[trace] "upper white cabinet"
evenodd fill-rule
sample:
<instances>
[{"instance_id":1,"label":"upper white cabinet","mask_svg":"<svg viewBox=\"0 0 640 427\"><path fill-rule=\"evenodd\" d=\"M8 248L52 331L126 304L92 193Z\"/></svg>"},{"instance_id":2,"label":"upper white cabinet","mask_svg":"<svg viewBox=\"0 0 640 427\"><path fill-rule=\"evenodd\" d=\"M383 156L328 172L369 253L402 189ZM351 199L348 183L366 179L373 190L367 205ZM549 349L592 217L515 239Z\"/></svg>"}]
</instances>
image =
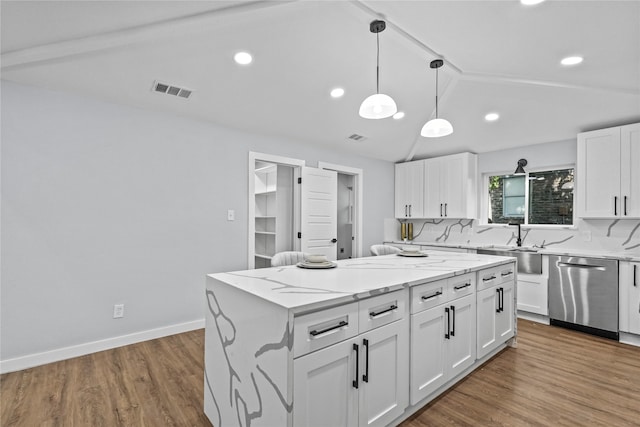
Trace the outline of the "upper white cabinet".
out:
<instances>
[{"instance_id":1,"label":"upper white cabinet","mask_svg":"<svg viewBox=\"0 0 640 427\"><path fill-rule=\"evenodd\" d=\"M477 218L476 204L477 192L477 155L469 153L462 153L454 155L423 160L396 164L395 185L395 218Z\"/></svg>"},{"instance_id":2,"label":"upper white cabinet","mask_svg":"<svg viewBox=\"0 0 640 427\"><path fill-rule=\"evenodd\" d=\"M640 123L582 133L578 135L577 156L577 190L578 216L584 218L640 218Z\"/></svg>"},{"instance_id":3,"label":"upper white cabinet","mask_svg":"<svg viewBox=\"0 0 640 427\"><path fill-rule=\"evenodd\" d=\"M469 153L461 153L455 155L426 159L424 166L424 218L477 218L476 206L477 192L477 155Z\"/></svg>"},{"instance_id":4,"label":"upper white cabinet","mask_svg":"<svg viewBox=\"0 0 640 427\"><path fill-rule=\"evenodd\" d=\"M423 212L424 164L424 160L411 162L401 163L395 165L395 218L423 218Z\"/></svg>"}]
</instances>

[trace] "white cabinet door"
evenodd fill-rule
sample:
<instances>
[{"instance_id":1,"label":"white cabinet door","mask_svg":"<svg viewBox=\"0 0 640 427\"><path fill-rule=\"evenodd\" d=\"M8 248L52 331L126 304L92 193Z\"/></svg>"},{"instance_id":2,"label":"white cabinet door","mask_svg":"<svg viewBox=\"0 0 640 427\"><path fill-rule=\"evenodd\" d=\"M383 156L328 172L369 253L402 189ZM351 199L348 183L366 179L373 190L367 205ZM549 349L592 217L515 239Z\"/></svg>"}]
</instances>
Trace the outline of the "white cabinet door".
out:
<instances>
[{"instance_id":1,"label":"white cabinet door","mask_svg":"<svg viewBox=\"0 0 640 427\"><path fill-rule=\"evenodd\" d=\"M409 397L409 341L408 320L394 322L361 335L359 342L361 346L359 401L360 405L359 418L359 426L386 426L402 414L408 405Z\"/></svg>"},{"instance_id":2,"label":"white cabinet door","mask_svg":"<svg viewBox=\"0 0 640 427\"><path fill-rule=\"evenodd\" d=\"M631 333L640 335L640 263L636 262L627 262L621 261L619 267L620 276L619 277L619 303L620 311L619 328L621 332Z\"/></svg>"},{"instance_id":3,"label":"white cabinet door","mask_svg":"<svg viewBox=\"0 0 640 427\"><path fill-rule=\"evenodd\" d=\"M308 253L326 255L329 260L337 260L337 172L322 169L303 167L302 172L301 209L301 251Z\"/></svg>"},{"instance_id":4,"label":"white cabinet door","mask_svg":"<svg viewBox=\"0 0 640 427\"><path fill-rule=\"evenodd\" d=\"M442 160L438 158L425 160L424 185L424 207L425 217L430 218L438 218L444 216L444 207L441 178L442 176Z\"/></svg>"},{"instance_id":5,"label":"white cabinet door","mask_svg":"<svg viewBox=\"0 0 640 427\"><path fill-rule=\"evenodd\" d=\"M500 302L499 301L500 311L496 313L496 336L499 344L514 336L514 285L512 281L498 286Z\"/></svg>"},{"instance_id":6,"label":"white cabinet door","mask_svg":"<svg viewBox=\"0 0 640 427\"><path fill-rule=\"evenodd\" d=\"M467 194L466 187L467 173L466 158L459 156L455 156L447 159L443 166L442 190L444 206L444 216L450 218L467 218L467 201L471 196Z\"/></svg>"},{"instance_id":7,"label":"white cabinet door","mask_svg":"<svg viewBox=\"0 0 640 427\"><path fill-rule=\"evenodd\" d=\"M293 425L297 427L325 426L346 427L351 427L358 424L358 392L353 383L357 381L356 362L356 352L355 347L358 338L354 338L298 358L294 360L294 384Z\"/></svg>"},{"instance_id":8,"label":"white cabinet door","mask_svg":"<svg viewBox=\"0 0 640 427\"><path fill-rule=\"evenodd\" d=\"M396 218L423 218L423 201L424 161L416 161L412 162L400 163L395 165L395 214Z\"/></svg>"},{"instance_id":9,"label":"white cabinet door","mask_svg":"<svg viewBox=\"0 0 640 427\"><path fill-rule=\"evenodd\" d=\"M621 136L620 127L612 128L578 134L576 183L577 189L578 216L586 218L613 218L620 215L620 175L621 153L620 140Z\"/></svg>"},{"instance_id":10,"label":"white cabinet door","mask_svg":"<svg viewBox=\"0 0 640 427\"><path fill-rule=\"evenodd\" d=\"M496 325L496 311L498 308L498 292L497 287L492 287L478 292L477 295L477 358L481 358L487 354L497 346Z\"/></svg>"},{"instance_id":11,"label":"white cabinet door","mask_svg":"<svg viewBox=\"0 0 640 427\"><path fill-rule=\"evenodd\" d=\"M621 165L620 169L621 175L621 193L622 203L621 212L623 218L640 218L640 123L621 127Z\"/></svg>"},{"instance_id":12,"label":"white cabinet door","mask_svg":"<svg viewBox=\"0 0 640 427\"><path fill-rule=\"evenodd\" d=\"M446 382L445 335L448 335L447 315L444 305L440 305L411 316L411 350L410 401L412 405L417 403L429 395Z\"/></svg>"},{"instance_id":13,"label":"white cabinet door","mask_svg":"<svg viewBox=\"0 0 640 427\"><path fill-rule=\"evenodd\" d=\"M517 280L517 310L544 315L548 315L548 277L543 275L521 274L519 272Z\"/></svg>"},{"instance_id":14,"label":"white cabinet door","mask_svg":"<svg viewBox=\"0 0 640 427\"><path fill-rule=\"evenodd\" d=\"M447 343L446 362L447 360L447 376L449 379L454 377L461 373L473 364L476 359L476 294L471 294L456 300L450 303L451 317L451 335Z\"/></svg>"}]
</instances>

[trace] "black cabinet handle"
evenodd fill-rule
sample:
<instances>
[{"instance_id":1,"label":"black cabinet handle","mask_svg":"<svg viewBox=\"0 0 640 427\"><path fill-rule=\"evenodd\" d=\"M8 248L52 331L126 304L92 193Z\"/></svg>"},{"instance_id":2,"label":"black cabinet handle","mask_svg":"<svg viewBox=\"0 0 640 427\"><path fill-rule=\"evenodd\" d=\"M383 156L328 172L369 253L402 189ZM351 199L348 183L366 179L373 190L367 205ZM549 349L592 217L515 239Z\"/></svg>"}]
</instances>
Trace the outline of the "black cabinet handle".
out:
<instances>
[{"instance_id":1,"label":"black cabinet handle","mask_svg":"<svg viewBox=\"0 0 640 427\"><path fill-rule=\"evenodd\" d=\"M617 201L618 197L616 196L614 196L614 215L617 216Z\"/></svg>"},{"instance_id":2,"label":"black cabinet handle","mask_svg":"<svg viewBox=\"0 0 640 427\"><path fill-rule=\"evenodd\" d=\"M504 310L504 288L501 287L500 290L500 312L503 312Z\"/></svg>"},{"instance_id":3,"label":"black cabinet handle","mask_svg":"<svg viewBox=\"0 0 640 427\"><path fill-rule=\"evenodd\" d=\"M348 321L340 321L339 323L335 325L322 330L313 330L309 332L310 335L314 337L331 331L348 325Z\"/></svg>"},{"instance_id":4,"label":"black cabinet handle","mask_svg":"<svg viewBox=\"0 0 640 427\"><path fill-rule=\"evenodd\" d=\"M363 344L366 348L365 359L365 372L362 378L363 382L364 382L368 383L369 363L369 343L368 339L363 339Z\"/></svg>"},{"instance_id":5,"label":"black cabinet handle","mask_svg":"<svg viewBox=\"0 0 640 427\"><path fill-rule=\"evenodd\" d=\"M452 328L450 334L451 337L455 336L455 306L452 305L450 308L451 309L452 319Z\"/></svg>"},{"instance_id":6,"label":"black cabinet handle","mask_svg":"<svg viewBox=\"0 0 640 427\"><path fill-rule=\"evenodd\" d=\"M497 305L496 312L499 313L500 313L501 309L500 308L500 289L498 288L496 289L497 297Z\"/></svg>"},{"instance_id":7,"label":"black cabinet handle","mask_svg":"<svg viewBox=\"0 0 640 427\"><path fill-rule=\"evenodd\" d=\"M359 385L358 381L359 369L359 347L355 342L353 345L353 349L356 353L355 360L356 364L355 371L355 376L354 374L355 379L352 382L352 386L357 389L359 388L358 385Z\"/></svg>"},{"instance_id":8,"label":"black cabinet handle","mask_svg":"<svg viewBox=\"0 0 640 427\"><path fill-rule=\"evenodd\" d=\"M634 265L633 283L634 287L636 287L638 286L637 281L637 265Z\"/></svg>"},{"instance_id":9,"label":"black cabinet handle","mask_svg":"<svg viewBox=\"0 0 640 427\"><path fill-rule=\"evenodd\" d=\"M491 276L487 278L483 278L483 281L490 281L496 279L496 276Z\"/></svg>"},{"instance_id":10,"label":"black cabinet handle","mask_svg":"<svg viewBox=\"0 0 640 427\"><path fill-rule=\"evenodd\" d=\"M443 214L443 205L441 202L440 207L440 215L442 218Z\"/></svg>"},{"instance_id":11,"label":"black cabinet handle","mask_svg":"<svg viewBox=\"0 0 640 427\"><path fill-rule=\"evenodd\" d=\"M502 272L501 275L503 277L509 276L509 275L513 274L513 271L509 271L505 272Z\"/></svg>"},{"instance_id":12,"label":"black cabinet handle","mask_svg":"<svg viewBox=\"0 0 640 427\"><path fill-rule=\"evenodd\" d=\"M460 290L471 286L471 283L469 282L466 283L462 285L456 286L455 285L454 290Z\"/></svg>"},{"instance_id":13,"label":"black cabinet handle","mask_svg":"<svg viewBox=\"0 0 640 427\"><path fill-rule=\"evenodd\" d=\"M437 291L437 292L429 296L423 296L420 298L424 301L432 299L437 297L438 296L442 295L442 291Z\"/></svg>"},{"instance_id":14,"label":"black cabinet handle","mask_svg":"<svg viewBox=\"0 0 640 427\"><path fill-rule=\"evenodd\" d=\"M624 215L627 216L627 196L624 196Z\"/></svg>"},{"instance_id":15,"label":"black cabinet handle","mask_svg":"<svg viewBox=\"0 0 640 427\"><path fill-rule=\"evenodd\" d=\"M412 215L412 211L411 213L412 209L412 205L410 203L409 208L409 217L413 216Z\"/></svg>"},{"instance_id":16,"label":"black cabinet handle","mask_svg":"<svg viewBox=\"0 0 640 427\"><path fill-rule=\"evenodd\" d=\"M446 339L450 339L450 311L448 307L445 307L445 311L447 318L447 323L445 337Z\"/></svg>"},{"instance_id":17,"label":"black cabinet handle","mask_svg":"<svg viewBox=\"0 0 640 427\"><path fill-rule=\"evenodd\" d=\"M331 238L331 243L337 243L337 238L333 238L332 240Z\"/></svg>"},{"instance_id":18,"label":"black cabinet handle","mask_svg":"<svg viewBox=\"0 0 640 427\"><path fill-rule=\"evenodd\" d=\"M383 314L394 310L398 308L396 304L392 305L388 308L384 310L377 312L371 312L369 313L370 317L374 318Z\"/></svg>"},{"instance_id":19,"label":"black cabinet handle","mask_svg":"<svg viewBox=\"0 0 640 427\"><path fill-rule=\"evenodd\" d=\"M448 203L445 203L444 206L444 216L447 217L447 209Z\"/></svg>"},{"instance_id":20,"label":"black cabinet handle","mask_svg":"<svg viewBox=\"0 0 640 427\"><path fill-rule=\"evenodd\" d=\"M409 216L408 215L408 205L405 205L405 217Z\"/></svg>"}]
</instances>

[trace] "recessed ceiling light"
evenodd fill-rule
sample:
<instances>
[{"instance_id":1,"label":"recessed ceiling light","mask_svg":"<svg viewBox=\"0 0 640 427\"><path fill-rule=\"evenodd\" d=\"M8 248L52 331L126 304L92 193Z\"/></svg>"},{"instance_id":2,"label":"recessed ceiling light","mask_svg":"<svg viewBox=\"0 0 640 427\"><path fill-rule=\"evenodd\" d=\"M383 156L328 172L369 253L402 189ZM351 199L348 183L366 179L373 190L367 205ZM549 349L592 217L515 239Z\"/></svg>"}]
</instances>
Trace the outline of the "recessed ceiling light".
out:
<instances>
[{"instance_id":1,"label":"recessed ceiling light","mask_svg":"<svg viewBox=\"0 0 640 427\"><path fill-rule=\"evenodd\" d=\"M494 121L498 120L500 116L499 115L498 113L489 113L485 115L485 120L488 121Z\"/></svg>"},{"instance_id":2,"label":"recessed ceiling light","mask_svg":"<svg viewBox=\"0 0 640 427\"><path fill-rule=\"evenodd\" d=\"M343 96L345 92L343 88L333 88L330 93L331 97L335 98L339 98Z\"/></svg>"},{"instance_id":3,"label":"recessed ceiling light","mask_svg":"<svg viewBox=\"0 0 640 427\"><path fill-rule=\"evenodd\" d=\"M520 0L521 4L528 6L533 5L535 5L541 3L546 0Z\"/></svg>"},{"instance_id":4,"label":"recessed ceiling light","mask_svg":"<svg viewBox=\"0 0 640 427\"><path fill-rule=\"evenodd\" d=\"M405 115L405 113L401 111L395 113L392 117L397 120L402 119Z\"/></svg>"},{"instance_id":5,"label":"recessed ceiling light","mask_svg":"<svg viewBox=\"0 0 640 427\"><path fill-rule=\"evenodd\" d=\"M571 57L566 57L561 60L561 64L567 66L575 65L580 64L583 60L583 58L579 56L569 56Z\"/></svg>"},{"instance_id":6,"label":"recessed ceiling light","mask_svg":"<svg viewBox=\"0 0 640 427\"><path fill-rule=\"evenodd\" d=\"M234 56L234 58L235 62L241 65L247 65L251 63L253 58L252 59L252 55L247 52L237 52Z\"/></svg>"}]
</instances>

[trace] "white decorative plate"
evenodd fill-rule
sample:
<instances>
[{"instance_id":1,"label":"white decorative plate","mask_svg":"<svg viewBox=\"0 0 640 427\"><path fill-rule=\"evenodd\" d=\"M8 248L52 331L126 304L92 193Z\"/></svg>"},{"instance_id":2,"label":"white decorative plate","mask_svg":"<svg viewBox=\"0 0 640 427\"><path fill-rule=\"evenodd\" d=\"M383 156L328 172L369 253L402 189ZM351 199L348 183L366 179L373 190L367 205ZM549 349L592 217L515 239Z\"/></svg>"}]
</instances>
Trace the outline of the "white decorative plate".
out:
<instances>
[{"instance_id":1,"label":"white decorative plate","mask_svg":"<svg viewBox=\"0 0 640 427\"><path fill-rule=\"evenodd\" d=\"M317 263L312 263L304 261L296 264L297 267L311 269L327 269L337 267L337 263L328 261L327 262Z\"/></svg>"}]
</instances>

